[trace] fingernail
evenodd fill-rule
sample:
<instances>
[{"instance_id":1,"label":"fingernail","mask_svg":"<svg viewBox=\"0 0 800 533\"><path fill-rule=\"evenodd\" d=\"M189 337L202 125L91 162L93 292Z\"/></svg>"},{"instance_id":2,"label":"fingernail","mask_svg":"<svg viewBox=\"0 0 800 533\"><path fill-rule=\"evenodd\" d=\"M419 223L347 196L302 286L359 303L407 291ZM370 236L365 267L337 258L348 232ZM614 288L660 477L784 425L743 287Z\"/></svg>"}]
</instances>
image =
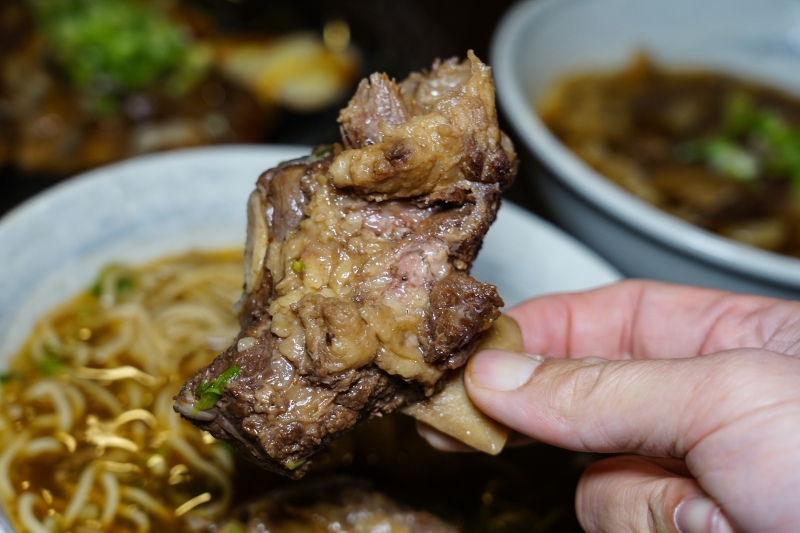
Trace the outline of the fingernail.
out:
<instances>
[{"instance_id":1,"label":"fingernail","mask_svg":"<svg viewBox=\"0 0 800 533\"><path fill-rule=\"evenodd\" d=\"M470 365L470 378L478 387L496 391L509 391L517 389L528 382L534 371L544 360L542 356L516 353L498 350L486 350L475 355Z\"/></svg>"},{"instance_id":2,"label":"fingernail","mask_svg":"<svg viewBox=\"0 0 800 533\"><path fill-rule=\"evenodd\" d=\"M675 513L675 524L680 533L734 533L733 529L718 505L708 498L700 497L696 497L682 501L676 508Z\"/></svg>"}]
</instances>

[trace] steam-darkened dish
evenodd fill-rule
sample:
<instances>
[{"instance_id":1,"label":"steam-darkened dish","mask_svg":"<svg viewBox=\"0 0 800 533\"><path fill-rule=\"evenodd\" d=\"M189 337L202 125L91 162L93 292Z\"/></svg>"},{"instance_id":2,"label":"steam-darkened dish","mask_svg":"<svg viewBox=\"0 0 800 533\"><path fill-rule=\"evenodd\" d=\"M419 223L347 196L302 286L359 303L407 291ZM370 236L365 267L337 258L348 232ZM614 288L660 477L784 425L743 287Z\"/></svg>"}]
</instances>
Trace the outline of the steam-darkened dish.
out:
<instances>
[{"instance_id":1,"label":"steam-darkened dish","mask_svg":"<svg viewBox=\"0 0 800 533\"><path fill-rule=\"evenodd\" d=\"M660 69L642 56L628 68L618 73L577 75L556 83L539 105L539 112L550 130L579 157L610 180L653 205L698 226L744 243L800 258L800 100L771 88L713 72L684 72Z\"/></svg>"}]
</instances>

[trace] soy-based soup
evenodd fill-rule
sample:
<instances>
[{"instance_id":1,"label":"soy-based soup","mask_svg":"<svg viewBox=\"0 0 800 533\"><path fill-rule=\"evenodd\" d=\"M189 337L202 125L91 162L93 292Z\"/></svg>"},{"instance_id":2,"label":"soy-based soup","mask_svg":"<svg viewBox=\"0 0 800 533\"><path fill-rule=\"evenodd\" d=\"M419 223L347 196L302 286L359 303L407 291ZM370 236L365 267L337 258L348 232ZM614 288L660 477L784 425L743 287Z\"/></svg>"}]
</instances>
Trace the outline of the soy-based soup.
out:
<instances>
[{"instance_id":1,"label":"soy-based soup","mask_svg":"<svg viewBox=\"0 0 800 533\"><path fill-rule=\"evenodd\" d=\"M229 447L183 423L172 409L172 399L179 384L196 368L205 363L237 334L238 326L231 309L241 290L241 253L205 255L194 254L158 262L139 269L116 266L106 267L90 290L43 317L35 327L25 346L2 377L2 402L0 409L0 491L7 512L20 531L107 532L196 531L222 517L229 510L233 496L234 455Z\"/></svg>"},{"instance_id":2,"label":"soy-based soup","mask_svg":"<svg viewBox=\"0 0 800 533\"><path fill-rule=\"evenodd\" d=\"M575 75L554 85L539 105L539 113L551 131L584 162L616 184L661 209L710 231L764 249L800 257L800 100L771 88L718 73L663 70L644 57L640 57L626 69L616 73Z\"/></svg>"}]
</instances>

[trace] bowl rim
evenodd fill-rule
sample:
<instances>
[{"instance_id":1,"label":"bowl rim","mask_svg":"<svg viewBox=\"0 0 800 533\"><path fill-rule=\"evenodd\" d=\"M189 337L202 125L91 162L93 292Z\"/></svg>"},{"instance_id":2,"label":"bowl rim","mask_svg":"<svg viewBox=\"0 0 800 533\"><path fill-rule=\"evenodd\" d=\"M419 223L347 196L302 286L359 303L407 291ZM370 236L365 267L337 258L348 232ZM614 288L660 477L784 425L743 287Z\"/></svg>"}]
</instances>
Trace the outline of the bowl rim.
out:
<instances>
[{"instance_id":1,"label":"bowl rim","mask_svg":"<svg viewBox=\"0 0 800 533\"><path fill-rule=\"evenodd\" d=\"M497 89L497 102L513 128L544 166L572 191L613 219L640 233L662 242L672 249L723 269L747 275L754 278L790 286L800 286L800 260L749 246L709 232L664 212L615 185L583 162L556 138L543 123L527 95L514 64L521 52L518 44L524 36L530 34L530 24L563 6L575 7L575 2L564 0L527 0L512 6L503 17L495 30L490 47L490 57Z\"/></svg>"},{"instance_id":2,"label":"bowl rim","mask_svg":"<svg viewBox=\"0 0 800 533\"><path fill-rule=\"evenodd\" d=\"M299 154L314 148L310 145L273 143L227 143L214 145L194 146L140 154L77 172L61 178L56 182L28 197L12 207L0 216L0 236L16 224L19 217L31 216L26 212L39 209L46 209L49 203L64 193L63 189L72 190L76 188L91 187L92 180L101 179L108 173L131 167L156 163L163 159L171 159L176 153L185 154L197 153L207 157L210 152L250 153L257 154L264 151L264 147L277 152L284 152L287 157L292 157L295 151Z\"/></svg>"}]
</instances>

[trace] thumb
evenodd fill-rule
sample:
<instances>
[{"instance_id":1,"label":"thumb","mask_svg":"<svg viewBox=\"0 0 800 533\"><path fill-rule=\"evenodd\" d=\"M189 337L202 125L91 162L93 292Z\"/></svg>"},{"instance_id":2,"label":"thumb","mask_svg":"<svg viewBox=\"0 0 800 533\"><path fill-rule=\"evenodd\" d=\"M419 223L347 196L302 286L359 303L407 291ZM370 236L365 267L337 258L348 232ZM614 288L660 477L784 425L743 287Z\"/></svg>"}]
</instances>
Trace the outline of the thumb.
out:
<instances>
[{"instance_id":1,"label":"thumb","mask_svg":"<svg viewBox=\"0 0 800 533\"><path fill-rule=\"evenodd\" d=\"M500 423L540 441L575 450L618 453L630 452L652 457L681 459L695 479L659 471L666 463L613 458L586 472L578 491L578 513L587 531L627 531L612 525L616 516L626 523L642 524L632 530L648 530L643 524L664 524L664 528L653 527L651 531L715 532L730 531L727 519L744 531L797 531L784 525L800 523L800 512L787 495L797 494L800 436L794 429L800 416L800 361L794 357L758 349L741 349L682 359L656 360L553 359L488 349L472 357L465 373L466 390L477 407Z\"/></svg>"},{"instance_id":2,"label":"thumb","mask_svg":"<svg viewBox=\"0 0 800 533\"><path fill-rule=\"evenodd\" d=\"M742 382L766 371L764 362L743 350L683 359L657 360L553 359L488 349L470 359L465 377L468 393L478 408L499 422L534 439L574 450L597 452L632 452L650 456L683 458L694 445L741 412L757 408L771 396L757 390L742 390Z\"/></svg>"}]
</instances>

